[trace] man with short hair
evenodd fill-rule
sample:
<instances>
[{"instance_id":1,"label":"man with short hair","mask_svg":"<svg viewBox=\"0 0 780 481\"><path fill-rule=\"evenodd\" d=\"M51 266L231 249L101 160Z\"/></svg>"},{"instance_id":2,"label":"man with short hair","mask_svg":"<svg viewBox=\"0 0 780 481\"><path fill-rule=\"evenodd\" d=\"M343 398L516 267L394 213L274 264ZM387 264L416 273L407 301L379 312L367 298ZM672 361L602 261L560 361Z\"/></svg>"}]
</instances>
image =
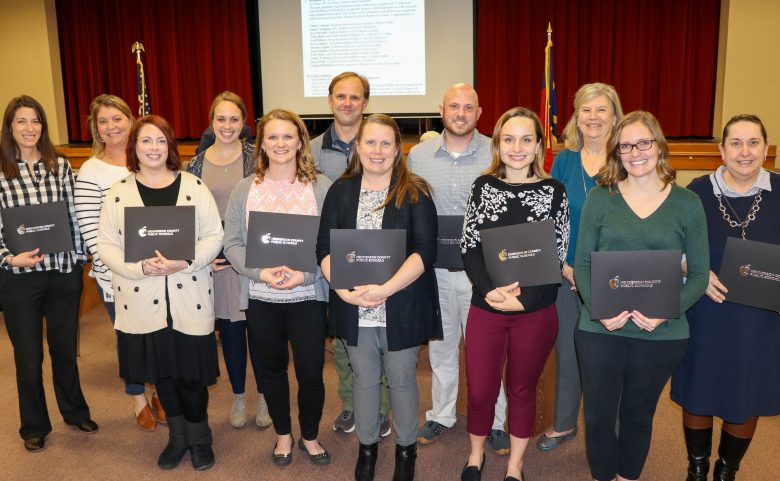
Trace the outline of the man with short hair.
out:
<instances>
[{"instance_id":1,"label":"man with short hair","mask_svg":"<svg viewBox=\"0 0 780 481\"><path fill-rule=\"evenodd\" d=\"M481 114L477 93L472 86L462 83L451 86L445 93L440 113L444 126L443 134L412 147L408 157L410 169L431 183L436 208L439 215L464 215L473 182L491 163L491 139L476 130L477 121ZM472 293L472 285L463 269L450 269L436 268L443 328L443 339L430 341L428 345L430 362L432 369L432 409L426 412L426 423L419 428L417 442L423 444L429 444L436 440L441 433L453 426L456 420L456 407L459 377L459 352L461 335L465 335L466 325ZM493 427L488 438L489 445L498 454L509 454L510 441L504 427L506 416L506 399L502 382L496 406Z\"/></svg>"},{"instance_id":2,"label":"man with short hair","mask_svg":"<svg viewBox=\"0 0 780 481\"><path fill-rule=\"evenodd\" d=\"M311 141L310 147L318 169L333 181L342 175L348 165L355 143L355 139L363 117L363 113L368 104L370 92L369 82L365 77L353 72L343 72L333 78L328 88L328 104L334 116L334 121L325 132Z\"/></svg>"},{"instance_id":3,"label":"man with short hair","mask_svg":"<svg viewBox=\"0 0 780 481\"><path fill-rule=\"evenodd\" d=\"M355 146L355 140L363 118L363 113L368 104L371 86L366 78L354 72L343 72L333 78L328 89L328 104L334 116L334 121L325 132L311 141L310 148L318 169L325 175L334 181L342 175L348 165ZM332 344L336 369L339 377L338 394L342 401L342 411L333 423L334 432L350 433L355 430L352 399L352 372L344 343L341 338L334 338ZM383 375L382 398L380 409L380 433L384 438L391 433L391 426L388 418L389 398L386 382Z\"/></svg>"}]
</instances>

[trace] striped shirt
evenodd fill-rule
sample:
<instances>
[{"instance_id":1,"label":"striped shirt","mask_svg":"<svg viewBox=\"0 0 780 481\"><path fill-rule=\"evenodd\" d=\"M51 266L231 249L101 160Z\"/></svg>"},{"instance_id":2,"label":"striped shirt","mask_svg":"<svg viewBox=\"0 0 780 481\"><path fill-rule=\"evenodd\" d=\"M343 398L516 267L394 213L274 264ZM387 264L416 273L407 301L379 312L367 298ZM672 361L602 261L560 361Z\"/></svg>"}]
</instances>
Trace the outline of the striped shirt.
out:
<instances>
[{"instance_id":1,"label":"striped shirt","mask_svg":"<svg viewBox=\"0 0 780 481\"><path fill-rule=\"evenodd\" d=\"M103 292L104 298L107 302L113 302L112 278L111 273L103 263L98 254L96 246L100 212L106 193L114 183L128 176L129 172L126 167L112 165L93 156L85 162L79 170L75 182L75 209L78 222L88 252L92 257L92 269L90 275L95 277Z\"/></svg>"},{"instance_id":2,"label":"striped shirt","mask_svg":"<svg viewBox=\"0 0 780 481\"><path fill-rule=\"evenodd\" d=\"M75 251L44 254L42 261L32 267L12 267L4 261L8 255L20 253L10 251L6 246L0 228L0 259L3 259L2 267L15 273L56 270L65 273L72 272L74 265L78 262L86 262L82 238L78 226L76 218L73 195L74 184L73 173L69 162L60 156L57 160L57 174L47 171L41 160L36 161L31 171L26 161L18 160L20 173L18 177L8 180L0 171L0 209L40 204L50 202L64 201L67 207L68 214ZM3 222L0 218L0 227Z\"/></svg>"}]
</instances>

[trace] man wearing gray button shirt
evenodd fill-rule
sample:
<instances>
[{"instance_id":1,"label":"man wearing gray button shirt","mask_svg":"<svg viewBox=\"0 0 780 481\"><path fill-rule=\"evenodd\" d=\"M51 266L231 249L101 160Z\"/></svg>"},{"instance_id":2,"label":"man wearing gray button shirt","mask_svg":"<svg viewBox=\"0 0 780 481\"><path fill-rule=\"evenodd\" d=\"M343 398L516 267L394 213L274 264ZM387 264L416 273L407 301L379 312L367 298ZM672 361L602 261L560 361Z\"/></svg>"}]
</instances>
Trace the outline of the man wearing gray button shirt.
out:
<instances>
[{"instance_id":1,"label":"man wearing gray button shirt","mask_svg":"<svg viewBox=\"0 0 780 481\"><path fill-rule=\"evenodd\" d=\"M476 130L477 121L481 114L477 93L472 86L462 83L451 86L446 92L440 110L444 128L443 134L419 144L411 149L408 159L411 170L427 180L432 186L436 208L439 215L464 215L472 183L491 164L491 139ZM422 444L429 444L455 423L459 375L459 353L461 337L465 332L472 291L471 283L463 270L457 270L437 268L436 273L438 284L444 337L440 340L429 341L429 358L433 373L432 380L432 408L426 412L426 423L419 428L417 441ZM496 406L493 427L488 439L491 448L498 454L509 454L509 438L504 429L506 414L506 399L502 382Z\"/></svg>"}]
</instances>

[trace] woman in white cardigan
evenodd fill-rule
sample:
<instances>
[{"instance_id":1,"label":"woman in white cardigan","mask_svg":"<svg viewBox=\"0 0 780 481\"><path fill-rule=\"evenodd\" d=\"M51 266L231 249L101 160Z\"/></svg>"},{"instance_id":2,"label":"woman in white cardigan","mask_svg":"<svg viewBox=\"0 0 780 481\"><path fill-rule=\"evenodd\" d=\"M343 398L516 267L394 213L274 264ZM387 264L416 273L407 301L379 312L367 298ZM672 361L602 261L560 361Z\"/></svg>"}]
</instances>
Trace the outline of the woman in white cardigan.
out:
<instances>
[{"instance_id":1,"label":"woman in white cardigan","mask_svg":"<svg viewBox=\"0 0 780 481\"><path fill-rule=\"evenodd\" d=\"M193 175L179 171L180 164L175 137L169 123L154 115L140 118L133 127L128 141L127 164L132 174L115 184L108 192L101 212L97 245L100 257L113 274L120 375L127 382L155 384L169 423L169 442L158 458L158 465L165 469L174 468L189 449L193 466L200 470L213 466L214 460L207 417L208 392L206 386L214 384L218 373L217 349L214 334L213 283L210 264L219 252L223 233L219 213L211 192L203 182ZM171 261L158 252L156 257L130 263L125 262L124 212L127 206L195 206L196 228L195 259Z\"/></svg>"}]
</instances>

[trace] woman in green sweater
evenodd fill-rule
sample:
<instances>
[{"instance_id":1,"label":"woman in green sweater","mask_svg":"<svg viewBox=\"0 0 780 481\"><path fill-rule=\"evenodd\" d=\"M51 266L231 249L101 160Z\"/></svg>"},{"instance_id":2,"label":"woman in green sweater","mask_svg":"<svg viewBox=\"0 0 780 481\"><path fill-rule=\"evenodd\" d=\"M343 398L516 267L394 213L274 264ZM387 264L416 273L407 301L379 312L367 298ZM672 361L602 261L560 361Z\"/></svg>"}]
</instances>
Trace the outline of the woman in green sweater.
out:
<instances>
[{"instance_id":1,"label":"woman in green sweater","mask_svg":"<svg viewBox=\"0 0 780 481\"><path fill-rule=\"evenodd\" d=\"M638 111L626 115L616 126L608 145L608 160L597 176L597 186L589 194L583 208L575 259L575 277L585 305L575 337L581 369L584 403L587 454L593 478L602 481L639 479L649 450L652 428L652 420L661 391L685 352L689 333L685 311L697 301L707 288L709 265L706 219L701 203L696 195L674 184L675 172L668 164L669 148L657 120L651 113ZM688 257L688 279L683 285L681 273L680 314L677 319L653 319L636 310L625 311L610 319L591 320L591 251L680 250ZM619 417L618 433L614 428Z\"/></svg>"}]
</instances>

